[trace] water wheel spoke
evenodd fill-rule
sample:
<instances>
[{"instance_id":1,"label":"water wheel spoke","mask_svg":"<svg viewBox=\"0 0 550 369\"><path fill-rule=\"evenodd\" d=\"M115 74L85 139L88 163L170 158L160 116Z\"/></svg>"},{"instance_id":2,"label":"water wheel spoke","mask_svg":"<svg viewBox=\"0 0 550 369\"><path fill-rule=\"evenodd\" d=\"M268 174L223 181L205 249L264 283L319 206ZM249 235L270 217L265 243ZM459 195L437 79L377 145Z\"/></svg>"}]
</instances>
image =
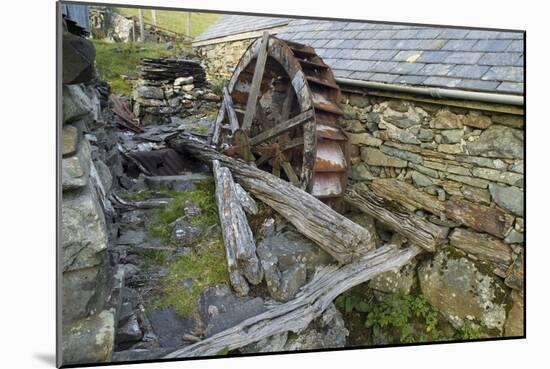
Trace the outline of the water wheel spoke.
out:
<instances>
[{"instance_id":1,"label":"water wheel spoke","mask_svg":"<svg viewBox=\"0 0 550 369\"><path fill-rule=\"evenodd\" d=\"M314 115L312 110L308 110L292 118L281 123L270 129L266 130L250 139L250 145L255 146L270 139L279 135L295 127L306 123L311 122Z\"/></svg>"},{"instance_id":2,"label":"water wheel spoke","mask_svg":"<svg viewBox=\"0 0 550 369\"><path fill-rule=\"evenodd\" d=\"M264 32L263 34L259 52L257 58L253 77L247 102L245 114L243 121L242 129L247 132L250 128L256 112L256 104L259 93L266 62L267 58L267 51L269 39L269 32Z\"/></svg>"}]
</instances>

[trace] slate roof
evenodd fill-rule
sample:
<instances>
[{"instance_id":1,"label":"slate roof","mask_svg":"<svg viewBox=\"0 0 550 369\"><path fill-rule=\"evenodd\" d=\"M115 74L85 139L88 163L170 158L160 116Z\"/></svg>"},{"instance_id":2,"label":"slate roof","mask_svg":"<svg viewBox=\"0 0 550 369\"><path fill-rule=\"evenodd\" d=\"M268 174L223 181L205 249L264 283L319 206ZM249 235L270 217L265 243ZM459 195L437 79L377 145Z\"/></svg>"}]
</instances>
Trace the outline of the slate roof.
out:
<instances>
[{"instance_id":1,"label":"slate roof","mask_svg":"<svg viewBox=\"0 0 550 369\"><path fill-rule=\"evenodd\" d=\"M275 27L283 26L289 23L290 19L286 18L264 17L255 16L235 15L227 14L229 15L223 15L219 18L202 33L193 40L195 42L208 40L242 33Z\"/></svg>"},{"instance_id":2,"label":"slate roof","mask_svg":"<svg viewBox=\"0 0 550 369\"><path fill-rule=\"evenodd\" d=\"M336 77L396 84L437 87L507 94L523 94L524 84L524 33L476 30L357 22L294 19L289 21L281 18L270 18L274 21L289 22L286 27L277 37L311 45L332 69ZM223 17L204 33L221 35L225 29L242 33L242 26L235 26L232 16ZM248 19L246 24L256 29L260 29L256 21ZM237 16L243 18L259 18L247 16Z\"/></svg>"}]
</instances>

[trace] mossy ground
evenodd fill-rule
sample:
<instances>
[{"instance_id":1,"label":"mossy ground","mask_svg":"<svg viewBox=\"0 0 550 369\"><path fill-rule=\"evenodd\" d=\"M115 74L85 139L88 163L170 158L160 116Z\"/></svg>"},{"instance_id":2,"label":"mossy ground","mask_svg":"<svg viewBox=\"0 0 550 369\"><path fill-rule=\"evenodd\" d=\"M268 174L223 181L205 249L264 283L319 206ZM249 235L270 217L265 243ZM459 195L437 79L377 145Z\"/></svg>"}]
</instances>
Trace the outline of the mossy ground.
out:
<instances>
[{"instance_id":1,"label":"mossy ground","mask_svg":"<svg viewBox=\"0 0 550 369\"><path fill-rule=\"evenodd\" d=\"M137 201L160 195L172 199L167 206L152 210L148 234L161 240L163 244L176 251L177 246L170 241L171 228L170 224L184 214L185 202L189 200L201 207L201 214L190 219L189 222L204 229L203 235L198 237L188 253L170 258L165 251L150 251L143 255L145 267L160 265L164 266L168 269L168 273L160 282L160 288L155 294L155 299L147 304L147 309L159 308L171 306L182 316L188 316L196 311L198 295L209 286L220 283L229 283L225 250L218 217L213 180L204 180L196 183L196 188L190 191L178 192L166 190L152 191L148 190L137 192L127 197L131 200ZM186 280L192 281L190 286L183 286Z\"/></svg>"}]
</instances>

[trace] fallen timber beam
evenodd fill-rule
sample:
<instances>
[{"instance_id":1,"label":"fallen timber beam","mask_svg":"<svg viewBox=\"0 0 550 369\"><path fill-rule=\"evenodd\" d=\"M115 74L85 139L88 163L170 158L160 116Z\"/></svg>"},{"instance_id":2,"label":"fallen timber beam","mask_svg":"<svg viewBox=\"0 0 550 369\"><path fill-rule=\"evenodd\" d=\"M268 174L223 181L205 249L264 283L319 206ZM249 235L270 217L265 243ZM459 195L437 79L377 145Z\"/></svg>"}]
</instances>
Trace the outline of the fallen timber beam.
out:
<instances>
[{"instance_id":1,"label":"fallen timber beam","mask_svg":"<svg viewBox=\"0 0 550 369\"><path fill-rule=\"evenodd\" d=\"M411 212L410 212L394 203L374 194L365 183L359 183L348 188L345 194L345 201L350 205L357 208L373 217L394 231L409 239L409 241L421 247L430 252L434 252L437 246L445 242L448 232L448 228L442 227L425 220Z\"/></svg>"},{"instance_id":2,"label":"fallen timber beam","mask_svg":"<svg viewBox=\"0 0 550 369\"><path fill-rule=\"evenodd\" d=\"M353 222L335 211L308 193L283 180L257 168L247 164L241 160L237 160L221 154L211 147L194 138L183 135L168 141L168 146L182 153L191 155L205 162L211 162L217 159L221 165L230 169L233 176L243 187L257 198L275 210L296 227L297 230L335 258L339 263L348 263L361 257L374 247L374 240L369 231Z\"/></svg>"},{"instance_id":3,"label":"fallen timber beam","mask_svg":"<svg viewBox=\"0 0 550 369\"><path fill-rule=\"evenodd\" d=\"M353 263L341 266L333 265L323 267L317 270L311 281L305 285L294 299L284 304L273 304L263 313L245 320L235 326L189 346L174 351L164 357L166 359L173 358L214 356L222 350L234 350L273 335L288 331L299 332L307 327L310 322L321 315L331 302L339 295L352 287L365 282L384 272L392 270L398 270L414 258L422 249L415 246L403 249L399 249L393 246L385 245L368 253Z\"/></svg>"},{"instance_id":4,"label":"fallen timber beam","mask_svg":"<svg viewBox=\"0 0 550 369\"><path fill-rule=\"evenodd\" d=\"M248 283L243 279L243 274L249 282L255 285L261 282L263 277L263 273L260 262L256 254L256 247L252 232L248 224L247 219L235 189L235 184L228 168L220 167L219 161L213 160L213 174L215 182L215 191L221 228L225 246L231 284L239 296L246 295L249 290Z\"/></svg>"}]
</instances>

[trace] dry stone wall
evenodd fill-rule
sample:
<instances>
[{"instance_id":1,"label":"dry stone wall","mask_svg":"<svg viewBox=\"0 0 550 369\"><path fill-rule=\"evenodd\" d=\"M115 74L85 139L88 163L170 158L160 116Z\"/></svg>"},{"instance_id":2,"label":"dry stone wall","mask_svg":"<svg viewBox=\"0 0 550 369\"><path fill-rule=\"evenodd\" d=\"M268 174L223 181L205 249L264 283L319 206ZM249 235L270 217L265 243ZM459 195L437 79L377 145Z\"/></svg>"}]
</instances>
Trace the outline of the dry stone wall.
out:
<instances>
[{"instance_id":1,"label":"dry stone wall","mask_svg":"<svg viewBox=\"0 0 550 369\"><path fill-rule=\"evenodd\" d=\"M120 278L116 278L109 262L108 250L111 228L109 220L113 213L108 197L114 183L109 167L115 164L117 157L116 148L110 153L97 146L97 136L92 133L92 128L101 125L101 103L95 86L82 84L63 85L62 110L61 172L62 189L61 214L61 243L60 247L62 266L61 290L62 302L62 336L63 364L71 364L110 361L114 346L114 333L116 328L117 298L115 291Z\"/></svg>"},{"instance_id":2,"label":"dry stone wall","mask_svg":"<svg viewBox=\"0 0 550 369\"><path fill-rule=\"evenodd\" d=\"M431 304L439 309L457 329L469 322L480 323L496 335L523 335L523 304L524 202L524 120L522 115L505 114L350 93L344 93L342 103L345 113L344 119L340 123L351 140L351 183L364 182L377 195L429 221L449 229L447 241L429 260L419 264L417 271L420 288Z\"/></svg>"},{"instance_id":3,"label":"dry stone wall","mask_svg":"<svg viewBox=\"0 0 550 369\"><path fill-rule=\"evenodd\" d=\"M247 48L255 39L248 39L204 45L196 48L204 63L207 76L209 80L228 80L232 75L234 69Z\"/></svg>"}]
</instances>

